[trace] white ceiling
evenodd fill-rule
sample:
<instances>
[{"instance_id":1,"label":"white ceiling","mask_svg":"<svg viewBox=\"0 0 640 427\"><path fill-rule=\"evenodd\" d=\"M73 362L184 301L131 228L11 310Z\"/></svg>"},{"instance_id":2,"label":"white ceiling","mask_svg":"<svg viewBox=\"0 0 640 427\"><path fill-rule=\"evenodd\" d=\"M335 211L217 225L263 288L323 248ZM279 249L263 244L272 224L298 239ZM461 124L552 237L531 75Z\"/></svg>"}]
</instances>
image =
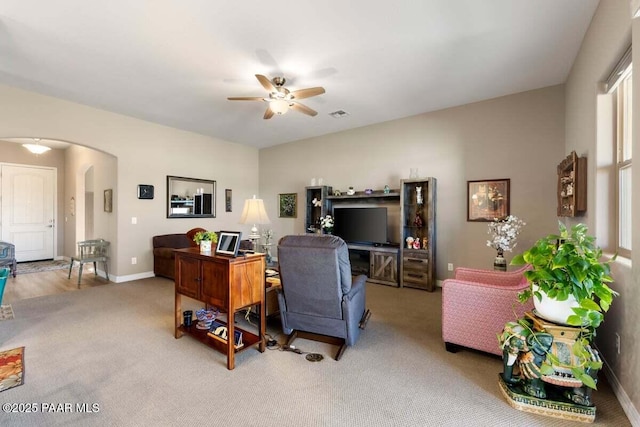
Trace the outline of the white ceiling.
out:
<instances>
[{"instance_id":1,"label":"white ceiling","mask_svg":"<svg viewBox=\"0 0 640 427\"><path fill-rule=\"evenodd\" d=\"M2 0L0 11L0 83L10 85L142 119L256 147L265 147L565 82L598 0L399 0L395 2L375 0L275 1L163 0L147 1L115 0L103 1L71 0ZM266 92L253 75L286 76L289 90L323 85L327 93L301 102L319 112L314 118L295 111L263 121L264 102L227 101L227 96L264 96ZM339 108L351 114L338 120L328 115Z\"/></svg>"}]
</instances>

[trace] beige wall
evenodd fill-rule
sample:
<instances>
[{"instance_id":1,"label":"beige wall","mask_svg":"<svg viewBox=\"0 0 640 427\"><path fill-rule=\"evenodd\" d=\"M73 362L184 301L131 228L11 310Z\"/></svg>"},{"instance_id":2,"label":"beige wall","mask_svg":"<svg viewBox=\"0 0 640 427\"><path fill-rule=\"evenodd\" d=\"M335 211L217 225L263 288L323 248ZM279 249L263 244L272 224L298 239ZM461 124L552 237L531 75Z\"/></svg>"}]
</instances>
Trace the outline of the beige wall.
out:
<instances>
[{"instance_id":1,"label":"beige wall","mask_svg":"<svg viewBox=\"0 0 640 427\"><path fill-rule=\"evenodd\" d=\"M19 144L3 141L0 139L0 162L25 165L55 167L57 170L57 197L56 195L57 203L56 208L57 212L56 221L56 246L54 249L54 257L60 257L64 256L64 188L65 164L64 150L53 149L45 153L38 155L33 154L24 148Z\"/></svg>"},{"instance_id":2,"label":"beige wall","mask_svg":"<svg viewBox=\"0 0 640 427\"><path fill-rule=\"evenodd\" d=\"M310 185L311 178L323 178L325 184L344 191L351 185L358 191L367 188L382 189L386 183L392 188L399 188L400 179L409 177L410 168L418 168L420 175L437 177L437 278L442 280L453 275L447 271L447 262L458 266L491 268L496 252L486 246L487 223L466 222L467 180L511 178L511 212L528 222L521 236L519 246L527 247L539 237L557 229L556 208L556 165L564 158L564 86L556 86L356 129L260 150L260 189L266 200L276 238L291 233L304 233L304 187ZM294 192L298 194L298 217L294 219L277 218L277 193Z\"/></svg>"},{"instance_id":3,"label":"beige wall","mask_svg":"<svg viewBox=\"0 0 640 427\"><path fill-rule=\"evenodd\" d=\"M114 280L124 280L147 276L153 269L151 240L154 235L179 232L198 226L214 230L224 229L239 230L248 234L250 227L238 223L244 199L258 193L258 149L171 128L6 86L0 84L0 137L32 136L61 140L100 150L117 157L117 172L114 189L114 223L109 222L110 232L116 234L111 263ZM217 181L217 219L166 219L166 175L202 178ZM137 200L137 184L153 184L157 195L153 200ZM224 212L224 188L233 189L233 213ZM131 265L131 257L137 257L137 265ZM132 225L132 216L138 220L136 225ZM95 202L100 204L102 197L98 195Z\"/></svg>"},{"instance_id":4,"label":"beige wall","mask_svg":"<svg viewBox=\"0 0 640 427\"><path fill-rule=\"evenodd\" d=\"M605 159L597 154L597 131L604 132L596 126L603 120L597 120L596 107L602 97L598 97L600 83L604 81L633 39L635 46L640 46L640 25L637 18L632 23L629 2L616 0L601 0L566 83L566 154L573 150L588 157L588 208L586 217L578 219L587 224L597 237L600 244L607 249L614 250L611 244L611 210L605 207L615 205L611 193L611 186L605 182L610 175L603 172ZM633 243L634 251L631 260L618 260L613 266L612 272L615 282L612 287L621 294L605 317L605 322L598 331L597 343L606 360L614 388L628 415L636 425L640 425L640 340L638 334L640 322L640 283L638 266L640 262L640 227L633 225ZM640 74L636 70L633 75L634 85L634 105L640 98ZM633 127L640 130L640 109L634 108ZM639 132L634 132L633 152L640 153ZM640 176L636 165L633 178L633 188L640 188ZM640 197L634 197L633 204L634 218L640 210ZM615 343L615 333L621 336L621 353L617 354ZM640 63L640 49L634 49L634 63ZM570 226L579 220L567 221Z\"/></svg>"},{"instance_id":5,"label":"beige wall","mask_svg":"<svg viewBox=\"0 0 640 427\"><path fill-rule=\"evenodd\" d=\"M65 150L66 165L65 184L65 255L70 256L76 252L76 242L90 238L102 238L115 243L110 250L110 255L113 259L117 259L117 229L116 225L117 207L117 160L114 156L95 150L80 146L74 145ZM93 214L93 236L87 236L84 231L85 219L85 189L85 172L92 168L90 188L94 193L92 210ZM113 190L114 197L113 212L109 213L104 211L104 190L109 188ZM75 215L70 214L70 200L72 196L75 200L76 210ZM114 267L112 262L109 266Z\"/></svg>"}]
</instances>

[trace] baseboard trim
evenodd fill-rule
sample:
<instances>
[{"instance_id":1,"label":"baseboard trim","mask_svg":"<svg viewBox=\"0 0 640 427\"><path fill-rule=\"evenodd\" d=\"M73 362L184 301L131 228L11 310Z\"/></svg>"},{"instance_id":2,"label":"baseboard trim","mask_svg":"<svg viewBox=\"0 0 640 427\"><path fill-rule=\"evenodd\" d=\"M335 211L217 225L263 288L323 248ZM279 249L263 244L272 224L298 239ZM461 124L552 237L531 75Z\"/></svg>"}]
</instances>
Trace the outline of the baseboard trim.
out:
<instances>
[{"instance_id":1,"label":"baseboard trim","mask_svg":"<svg viewBox=\"0 0 640 427\"><path fill-rule=\"evenodd\" d=\"M110 274L110 281L117 283L121 283L131 281L148 278L155 277L154 271L145 272L128 275L120 276L114 276Z\"/></svg>"},{"instance_id":2,"label":"baseboard trim","mask_svg":"<svg viewBox=\"0 0 640 427\"><path fill-rule=\"evenodd\" d=\"M640 427L640 414L631 401L615 375L613 371L605 360L603 365L605 374L610 385L621 406L632 426L636 427Z\"/></svg>"}]
</instances>

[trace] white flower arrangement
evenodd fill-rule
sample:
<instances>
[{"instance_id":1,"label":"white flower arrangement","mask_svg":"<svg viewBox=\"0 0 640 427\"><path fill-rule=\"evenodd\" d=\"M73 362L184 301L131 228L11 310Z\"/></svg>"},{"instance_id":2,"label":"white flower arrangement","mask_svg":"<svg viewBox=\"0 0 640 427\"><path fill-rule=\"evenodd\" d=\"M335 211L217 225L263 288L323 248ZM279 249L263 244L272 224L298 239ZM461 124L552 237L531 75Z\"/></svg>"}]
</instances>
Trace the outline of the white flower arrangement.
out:
<instances>
[{"instance_id":1,"label":"white flower arrangement","mask_svg":"<svg viewBox=\"0 0 640 427\"><path fill-rule=\"evenodd\" d=\"M325 216L320 218L320 225L323 230L329 231L329 232L333 230L334 224L334 220L332 216L331 215L327 215Z\"/></svg>"},{"instance_id":2,"label":"white flower arrangement","mask_svg":"<svg viewBox=\"0 0 640 427\"><path fill-rule=\"evenodd\" d=\"M492 235L491 239L487 241L487 246L494 248L500 253L507 251L511 252L517 244L516 239L522 228L526 223L520 219L513 215L509 215L503 220L496 219L488 225L489 227L488 234Z\"/></svg>"},{"instance_id":3,"label":"white flower arrangement","mask_svg":"<svg viewBox=\"0 0 640 427\"><path fill-rule=\"evenodd\" d=\"M262 235L265 240L265 244L270 244L274 234L272 229L268 229L262 233Z\"/></svg>"}]
</instances>

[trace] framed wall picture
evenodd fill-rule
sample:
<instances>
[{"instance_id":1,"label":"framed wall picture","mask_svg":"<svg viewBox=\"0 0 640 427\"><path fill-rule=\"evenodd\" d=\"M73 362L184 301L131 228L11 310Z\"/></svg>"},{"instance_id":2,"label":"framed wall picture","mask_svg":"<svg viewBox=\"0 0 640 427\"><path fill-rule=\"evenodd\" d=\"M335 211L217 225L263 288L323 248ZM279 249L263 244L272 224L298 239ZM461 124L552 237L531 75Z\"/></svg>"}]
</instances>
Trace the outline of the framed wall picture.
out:
<instances>
[{"instance_id":1,"label":"framed wall picture","mask_svg":"<svg viewBox=\"0 0 640 427\"><path fill-rule=\"evenodd\" d=\"M113 190L111 189L108 189L104 190L104 211L107 212L112 212L113 194Z\"/></svg>"},{"instance_id":2,"label":"framed wall picture","mask_svg":"<svg viewBox=\"0 0 640 427\"><path fill-rule=\"evenodd\" d=\"M232 190L230 189L225 189L225 212L232 212Z\"/></svg>"},{"instance_id":3,"label":"framed wall picture","mask_svg":"<svg viewBox=\"0 0 640 427\"><path fill-rule=\"evenodd\" d=\"M510 179L498 179L492 180L467 181L468 185L467 200L467 221L490 222L496 219L503 219L510 214Z\"/></svg>"},{"instance_id":4,"label":"framed wall picture","mask_svg":"<svg viewBox=\"0 0 640 427\"><path fill-rule=\"evenodd\" d=\"M284 193L279 195L279 217L284 218L296 218L297 214L297 193Z\"/></svg>"},{"instance_id":5,"label":"framed wall picture","mask_svg":"<svg viewBox=\"0 0 640 427\"><path fill-rule=\"evenodd\" d=\"M153 199L154 197L154 185L140 184L138 186L137 195L138 199Z\"/></svg>"}]
</instances>

